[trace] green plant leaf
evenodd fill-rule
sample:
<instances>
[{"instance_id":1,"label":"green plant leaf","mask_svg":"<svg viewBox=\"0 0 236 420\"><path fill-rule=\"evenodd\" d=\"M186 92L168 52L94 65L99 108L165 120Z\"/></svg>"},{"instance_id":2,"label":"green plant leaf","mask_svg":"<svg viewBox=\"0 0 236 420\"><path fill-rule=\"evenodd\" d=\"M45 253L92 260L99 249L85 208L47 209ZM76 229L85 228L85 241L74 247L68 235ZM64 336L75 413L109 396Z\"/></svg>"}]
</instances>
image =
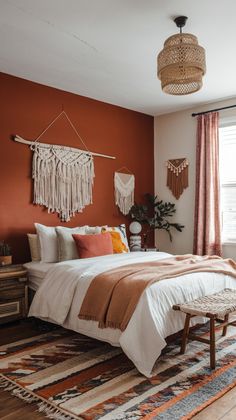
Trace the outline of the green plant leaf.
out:
<instances>
[{"instance_id":1,"label":"green plant leaf","mask_svg":"<svg viewBox=\"0 0 236 420\"><path fill-rule=\"evenodd\" d=\"M168 234L171 242L172 240L172 234L171 229L175 229L181 233L184 227L184 226L178 223L170 223L168 219L173 216L176 212L175 204L170 202L165 202L157 197L149 193L145 194L145 195L145 203L141 204L135 203L132 207L129 214L132 219L137 221L143 224L148 224L151 229L161 229L166 230Z\"/></svg>"}]
</instances>

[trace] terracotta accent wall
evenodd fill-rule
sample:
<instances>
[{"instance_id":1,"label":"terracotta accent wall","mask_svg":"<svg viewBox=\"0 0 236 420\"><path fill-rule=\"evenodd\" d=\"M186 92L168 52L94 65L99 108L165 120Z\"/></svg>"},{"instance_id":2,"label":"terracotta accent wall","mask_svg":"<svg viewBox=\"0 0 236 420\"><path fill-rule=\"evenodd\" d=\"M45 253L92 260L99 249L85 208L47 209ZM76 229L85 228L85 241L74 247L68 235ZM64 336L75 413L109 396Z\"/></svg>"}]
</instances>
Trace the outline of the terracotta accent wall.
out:
<instances>
[{"instance_id":1,"label":"terracotta accent wall","mask_svg":"<svg viewBox=\"0 0 236 420\"><path fill-rule=\"evenodd\" d=\"M86 224L95 225L107 224L112 225L129 222L119 211L114 202L114 194L113 179L114 171L123 166L128 167L135 175L136 180L135 199L141 200L145 192L154 192L153 117L112 105L31 82L5 74L0 73L0 212L0 239L4 239L9 242L13 250L13 262L24 262L29 260L29 250L26 236L28 232L34 233L34 221L51 226L62 225L70 227ZM61 223L57 214L48 214L47 209L32 204L32 196L33 192L31 174L32 153L28 146L17 143L10 139L11 135L18 134L27 139L35 139L45 128L54 117L62 110L62 105L66 111L90 150L92 151L116 156L116 160L112 160L95 157L95 182L93 192L93 204L88 206L68 223ZM42 137L40 141L83 148L64 116Z\"/></svg>"}]
</instances>

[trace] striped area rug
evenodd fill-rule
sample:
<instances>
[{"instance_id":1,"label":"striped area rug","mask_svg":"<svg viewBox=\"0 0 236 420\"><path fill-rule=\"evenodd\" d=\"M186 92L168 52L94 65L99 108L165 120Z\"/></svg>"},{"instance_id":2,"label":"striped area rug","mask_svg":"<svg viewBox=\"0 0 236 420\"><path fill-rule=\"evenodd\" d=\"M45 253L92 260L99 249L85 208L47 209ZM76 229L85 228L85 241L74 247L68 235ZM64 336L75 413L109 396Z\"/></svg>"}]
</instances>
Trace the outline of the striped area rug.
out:
<instances>
[{"instance_id":1,"label":"striped area rug","mask_svg":"<svg viewBox=\"0 0 236 420\"><path fill-rule=\"evenodd\" d=\"M50 418L60 420L82 419L87 420L121 420L160 419L167 420L190 419L197 413L210 404L236 385L236 336L222 337L218 343L217 350L217 367L215 371L211 371L209 367L209 353L206 345L199 343L189 343L186 355L179 355L179 343L168 346L156 365L155 377L148 379L141 375L120 349L109 345L60 328L56 330L0 347L0 387L11 392L27 402L37 402L40 411Z\"/></svg>"}]
</instances>

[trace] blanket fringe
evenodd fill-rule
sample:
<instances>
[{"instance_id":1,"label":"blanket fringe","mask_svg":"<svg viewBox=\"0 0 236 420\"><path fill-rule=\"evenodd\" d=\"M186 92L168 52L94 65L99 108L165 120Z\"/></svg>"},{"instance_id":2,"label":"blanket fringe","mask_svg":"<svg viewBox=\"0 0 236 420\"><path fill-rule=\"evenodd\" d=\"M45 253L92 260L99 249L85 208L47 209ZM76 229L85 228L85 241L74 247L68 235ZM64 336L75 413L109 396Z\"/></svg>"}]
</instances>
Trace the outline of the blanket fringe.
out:
<instances>
[{"instance_id":1,"label":"blanket fringe","mask_svg":"<svg viewBox=\"0 0 236 420\"><path fill-rule=\"evenodd\" d=\"M63 413L59 407L54 407L51 403L44 400L42 401L41 397L34 396L32 392L25 389L20 385L16 384L11 380L0 375L0 389L10 392L15 396L20 399L27 403L37 403L38 409L39 412L44 414L48 418L55 420L82 420L82 417L74 416L69 414Z\"/></svg>"},{"instance_id":2,"label":"blanket fringe","mask_svg":"<svg viewBox=\"0 0 236 420\"><path fill-rule=\"evenodd\" d=\"M96 316L85 315L83 314L79 314L78 317L80 319L90 321L94 321L98 322L98 320Z\"/></svg>"},{"instance_id":3,"label":"blanket fringe","mask_svg":"<svg viewBox=\"0 0 236 420\"><path fill-rule=\"evenodd\" d=\"M118 323L110 321L108 321L104 322L100 320L95 316L93 316L80 314L78 316L79 319L90 321L94 321L98 322L98 327L102 329L107 328L118 329L122 331L125 329L122 323Z\"/></svg>"},{"instance_id":4,"label":"blanket fringe","mask_svg":"<svg viewBox=\"0 0 236 420\"><path fill-rule=\"evenodd\" d=\"M124 327L122 323L118 323L111 321L106 321L105 324L103 322L99 322L99 327L102 328L107 328L118 329L122 331L124 331L125 328Z\"/></svg>"}]
</instances>

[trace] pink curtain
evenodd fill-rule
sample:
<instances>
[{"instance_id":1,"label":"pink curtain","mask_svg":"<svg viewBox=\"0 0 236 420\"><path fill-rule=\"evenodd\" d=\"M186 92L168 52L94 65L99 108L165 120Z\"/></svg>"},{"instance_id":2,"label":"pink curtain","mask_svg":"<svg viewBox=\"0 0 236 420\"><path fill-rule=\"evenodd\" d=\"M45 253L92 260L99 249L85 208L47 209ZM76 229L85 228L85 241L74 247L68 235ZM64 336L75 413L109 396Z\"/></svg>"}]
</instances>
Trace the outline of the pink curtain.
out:
<instances>
[{"instance_id":1,"label":"pink curtain","mask_svg":"<svg viewBox=\"0 0 236 420\"><path fill-rule=\"evenodd\" d=\"M219 114L215 112L198 116L197 129L196 167L196 184L195 207L194 236L194 254L203 255L222 255L220 216L220 200L219 167Z\"/></svg>"}]
</instances>

